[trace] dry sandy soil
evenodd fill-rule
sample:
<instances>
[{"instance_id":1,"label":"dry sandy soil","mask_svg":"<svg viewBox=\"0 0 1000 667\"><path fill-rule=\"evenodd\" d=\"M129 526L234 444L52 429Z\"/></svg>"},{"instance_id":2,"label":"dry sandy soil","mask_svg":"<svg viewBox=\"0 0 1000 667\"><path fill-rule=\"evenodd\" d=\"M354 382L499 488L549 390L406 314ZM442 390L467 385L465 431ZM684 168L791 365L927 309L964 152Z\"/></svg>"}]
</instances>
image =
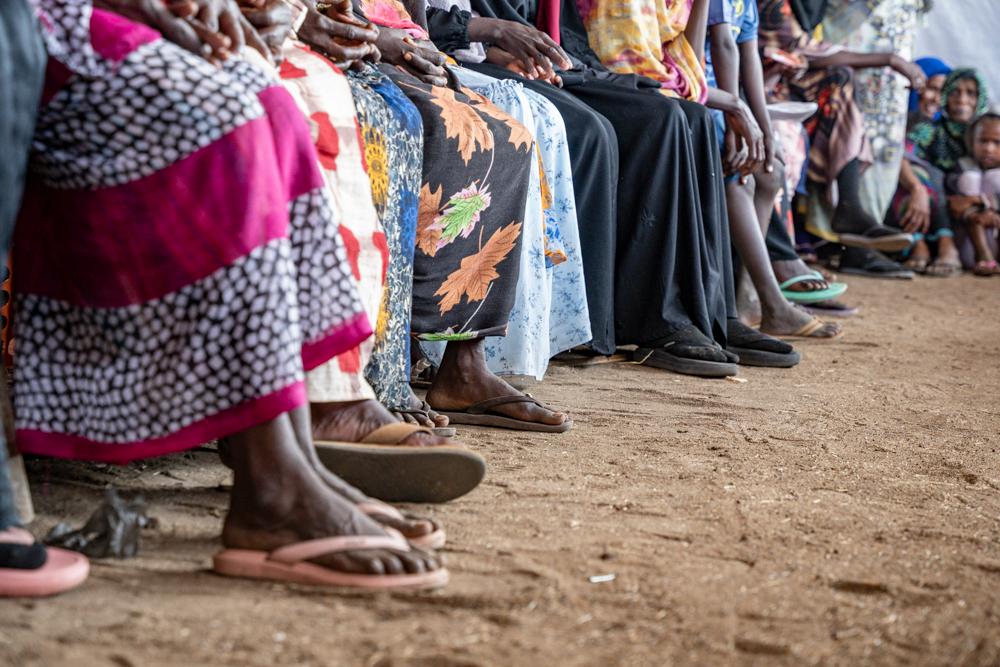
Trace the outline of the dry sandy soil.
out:
<instances>
[{"instance_id":1,"label":"dry sandy soil","mask_svg":"<svg viewBox=\"0 0 1000 667\"><path fill-rule=\"evenodd\" d=\"M801 345L806 360L795 370L744 369L744 382L696 380L629 364L554 367L537 395L572 412L577 427L565 436L468 429L459 433L489 459L489 478L473 494L443 507L413 507L442 519L450 535L445 554L454 579L443 592L369 596L220 578L207 571L226 501L227 474L210 452L197 452L124 468L39 461L30 464L38 518L32 528L40 534L61 518L82 522L110 481L129 495L142 490L160 527L146 532L140 558L96 563L85 587L55 600L0 603L0 663L15 665L355 665L385 667L788 664L999 665L1000 657L1000 280L965 278L897 283L853 280L849 297L864 308L839 343ZM590 576L609 574L615 580L591 584Z\"/></svg>"}]
</instances>

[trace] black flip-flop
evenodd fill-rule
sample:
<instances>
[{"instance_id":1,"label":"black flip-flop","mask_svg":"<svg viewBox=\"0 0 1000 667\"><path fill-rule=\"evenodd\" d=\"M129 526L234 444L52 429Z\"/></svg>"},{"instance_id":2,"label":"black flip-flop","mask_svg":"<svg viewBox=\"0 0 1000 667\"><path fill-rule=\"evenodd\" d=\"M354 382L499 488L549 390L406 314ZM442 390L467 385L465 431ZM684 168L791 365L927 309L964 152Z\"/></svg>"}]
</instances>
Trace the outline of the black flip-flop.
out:
<instances>
[{"instance_id":1,"label":"black flip-flop","mask_svg":"<svg viewBox=\"0 0 1000 667\"><path fill-rule=\"evenodd\" d=\"M646 365L682 374L710 378L722 378L737 375L738 356L723 349L711 339L694 326L689 324L671 334L657 347L639 347L632 356L635 363ZM722 355L727 361L717 361L700 357L705 350Z\"/></svg>"},{"instance_id":2,"label":"black flip-flop","mask_svg":"<svg viewBox=\"0 0 1000 667\"><path fill-rule=\"evenodd\" d=\"M658 348L637 348L632 359L637 363L682 374L708 378L722 378L738 375L738 369L736 363L708 361L679 356L671 353L668 348L662 347Z\"/></svg>"},{"instance_id":3,"label":"black flip-flop","mask_svg":"<svg viewBox=\"0 0 1000 667\"><path fill-rule=\"evenodd\" d=\"M876 278L904 280L913 280L914 272L906 269L898 263L875 251L847 247L832 264L833 268L841 273Z\"/></svg>"},{"instance_id":4,"label":"black flip-flop","mask_svg":"<svg viewBox=\"0 0 1000 667\"><path fill-rule=\"evenodd\" d=\"M520 394L492 398L476 403L461 411L449 411L433 408L437 413L449 417L450 424L470 425L503 428L514 430L535 432L562 433L572 429L573 421L567 418L562 424L554 425L516 419L496 412L496 408L516 403L531 403L546 409L552 410L528 394Z\"/></svg>"},{"instance_id":5,"label":"black flip-flop","mask_svg":"<svg viewBox=\"0 0 1000 667\"><path fill-rule=\"evenodd\" d=\"M403 423L394 423L379 428L367 436L364 443L353 443L317 440L315 444L317 456L326 468L370 497L389 502L440 503L455 499L472 491L485 477L486 463L480 455L460 445L413 446L398 443L414 432L430 432L429 428Z\"/></svg>"},{"instance_id":6,"label":"black flip-flop","mask_svg":"<svg viewBox=\"0 0 1000 667\"><path fill-rule=\"evenodd\" d=\"M739 365L778 368L789 368L798 364L801 360L801 355L790 345L773 337L753 329L736 320L731 320L728 325L727 338L727 350L739 355Z\"/></svg>"}]
</instances>

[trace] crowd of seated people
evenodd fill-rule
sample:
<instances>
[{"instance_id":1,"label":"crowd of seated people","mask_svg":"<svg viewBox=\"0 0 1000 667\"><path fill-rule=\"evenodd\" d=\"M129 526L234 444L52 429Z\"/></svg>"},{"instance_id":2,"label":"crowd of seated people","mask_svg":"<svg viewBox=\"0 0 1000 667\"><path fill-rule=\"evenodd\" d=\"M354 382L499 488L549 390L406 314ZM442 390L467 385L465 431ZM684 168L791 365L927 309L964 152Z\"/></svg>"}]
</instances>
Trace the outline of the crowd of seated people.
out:
<instances>
[{"instance_id":1,"label":"crowd of seated people","mask_svg":"<svg viewBox=\"0 0 1000 667\"><path fill-rule=\"evenodd\" d=\"M643 366L707 378L734 377L742 365L785 369L801 363L790 340L836 341L853 309L839 299L848 288L799 253L809 241L844 269L953 275L964 265L980 276L996 275L1000 210L1000 115L989 112L986 87L974 70L839 47L815 39L824 3L783 0L615 0L9 0L0 7L0 131L10 156L0 166L0 237L14 274L13 387L17 451L33 455L123 463L216 442L234 481L213 570L224 575L376 589L434 589L450 577L436 553L447 537L437 520L400 513L391 501L444 502L470 492L485 475L484 459L457 439L455 426L468 425L554 433L572 430L572 416L515 388L505 377L543 378L551 358L569 350L604 356L626 349ZM873 212L862 194L872 147L852 80L858 70L897 72L914 92L905 149L892 202ZM5 474L7 447L0 441L0 595L49 594L81 583L87 568L78 556L41 546L20 526ZM801 215L807 195L829 214L826 225L812 225ZM411 386L422 369L428 389L420 398Z\"/></svg>"}]
</instances>

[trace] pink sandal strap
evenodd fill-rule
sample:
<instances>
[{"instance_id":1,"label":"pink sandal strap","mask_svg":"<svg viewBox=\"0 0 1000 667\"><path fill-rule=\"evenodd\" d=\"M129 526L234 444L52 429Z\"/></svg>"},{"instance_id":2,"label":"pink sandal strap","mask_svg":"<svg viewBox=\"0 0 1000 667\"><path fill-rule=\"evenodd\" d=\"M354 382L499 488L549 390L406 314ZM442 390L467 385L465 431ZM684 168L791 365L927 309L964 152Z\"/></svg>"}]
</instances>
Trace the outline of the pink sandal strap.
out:
<instances>
[{"instance_id":1,"label":"pink sandal strap","mask_svg":"<svg viewBox=\"0 0 1000 667\"><path fill-rule=\"evenodd\" d=\"M397 520L401 521L405 520L405 516L396 508L388 504L375 501L369 501L356 504L357 509L368 516L377 515L382 515Z\"/></svg>"},{"instance_id":2,"label":"pink sandal strap","mask_svg":"<svg viewBox=\"0 0 1000 667\"><path fill-rule=\"evenodd\" d=\"M321 556L359 550L385 549L403 552L411 551L408 542L398 532L386 530L390 534L383 536L338 536L308 540L292 544L276 549L269 554L268 559L286 564L292 564L310 560Z\"/></svg>"}]
</instances>

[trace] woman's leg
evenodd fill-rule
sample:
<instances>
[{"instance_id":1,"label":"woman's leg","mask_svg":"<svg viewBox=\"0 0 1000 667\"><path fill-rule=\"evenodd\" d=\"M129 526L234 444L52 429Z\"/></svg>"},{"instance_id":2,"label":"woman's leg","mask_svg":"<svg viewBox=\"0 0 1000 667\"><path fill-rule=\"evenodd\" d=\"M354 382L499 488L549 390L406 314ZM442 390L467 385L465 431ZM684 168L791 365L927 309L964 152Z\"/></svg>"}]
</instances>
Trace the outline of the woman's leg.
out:
<instances>
[{"instance_id":1,"label":"woman's leg","mask_svg":"<svg viewBox=\"0 0 1000 667\"><path fill-rule=\"evenodd\" d=\"M308 420L306 408L299 408L269 421L226 437L234 478L229 509L223 527L222 542L228 548L270 551L282 546L312 539L336 536L385 534L376 522L363 514L353 504L331 489L319 476L304 454L312 443L299 442L301 435L294 423ZM340 571L373 574L420 573L439 569L440 565L434 557L418 551L357 550L309 561Z\"/></svg>"},{"instance_id":2,"label":"woman's leg","mask_svg":"<svg viewBox=\"0 0 1000 667\"><path fill-rule=\"evenodd\" d=\"M377 325L374 337L307 373L307 383L312 409L312 434L316 439L357 442L379 427L398 421L376 398L376 394L364 375L370 360L376 357L384 395L398 405L405 399L406 361L412 263L400 244L406 232L399 207L410 205L415 219L416 201L402 202L402 192L392 186L391 168L405 168L404 155L398 155L393 141L404 139L401 131L391 134L392 128L372 125L371 106L364 107L368 113L359 119L348 80L330 61L289 39L283 53L288 66L282 70L283 85L315 128L319 167L327 185L350 266L369 320ZM320 472L332 486L347 497L360 502L364 495L320 468ZM443 444L444 440L425 433L412 433L402 444L419 445ZM383 220L392 226L386 231ZM367 93L358 85L359 94Z\"/></svg>"},{"instance_id":3,"label":"woman's leg","mask_svg":"<svg viewBox=\"0 0 1000 667\"><path fill-rule=\"evenodd\" d=\"M489 371L482 353L482 338L504 333L516 300L520 253L534 142L528 129L478 95L428 85L391 67L382 69L420 110L424 129L424 163L414 269L413 333L421 340L449 342L427 402L440 411L437 399L463 397L458 405L446 400L448 407L459 411L485 399L521 395ZM520 403L498 406L495 411L517 419L525 414ZM542 418L551 419L552 411L542 409Z\"/></svg>"}]
</instances>

